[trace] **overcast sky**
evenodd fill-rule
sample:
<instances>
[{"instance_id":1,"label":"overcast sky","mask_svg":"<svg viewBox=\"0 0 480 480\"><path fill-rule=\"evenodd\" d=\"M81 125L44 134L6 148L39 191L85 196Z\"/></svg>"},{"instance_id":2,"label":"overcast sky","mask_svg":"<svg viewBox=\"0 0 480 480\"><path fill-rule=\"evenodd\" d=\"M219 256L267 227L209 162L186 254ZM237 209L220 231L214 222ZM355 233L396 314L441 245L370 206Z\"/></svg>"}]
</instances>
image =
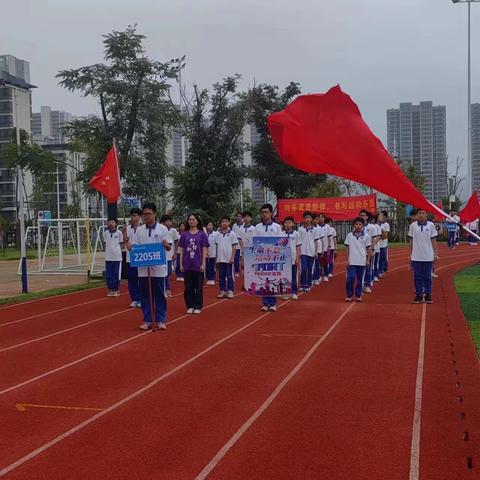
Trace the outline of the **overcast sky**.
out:
<instances>
[{"instance_id":1,"label":"overcast sky","mask_svg":"<svg viewBox=\"0 0 480 480\"><path fill-rule=\"evenodd\" d=\"M300 82L304 92L322 92L338 83L351 95L374 132L386 143L386 109L398 106L399 102L429 100L447 107L448 151L450 158L467 155L466 36L467 6L461 4L455 5L449 0L118 0L15 0L2 6L3 19L0 31L0 54L8 53L31 62L31 82L38 86L33 95L34 112L43 105L77 114L96 113L96 103L59 88L54 76L61 69L78 67L103 61L102 34L137 23L139 32L147 35L148 55L161 61L186 54L187 66L183 75L187 88L194 83L207 86L227 75L238 73L243 75L243 86L248 87L254 80L284 86L291 80ZM480 4L472 4L472 100L480 103Z\"/></svg>"}]
</instances>

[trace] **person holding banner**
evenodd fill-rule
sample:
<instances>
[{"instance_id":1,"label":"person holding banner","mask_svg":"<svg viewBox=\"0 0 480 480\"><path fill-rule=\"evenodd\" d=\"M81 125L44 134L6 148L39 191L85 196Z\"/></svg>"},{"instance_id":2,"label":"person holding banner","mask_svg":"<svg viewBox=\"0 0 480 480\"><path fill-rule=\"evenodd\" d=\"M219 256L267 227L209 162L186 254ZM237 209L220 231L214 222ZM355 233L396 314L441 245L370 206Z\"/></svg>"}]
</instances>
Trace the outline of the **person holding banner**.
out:
<instances>
[{"instance_id":1,"label":"person holding banner","mask_svg":"<svg viewBox=\"0 0 480 480\"><path fill-rule=\"evenodd\" d=\"M166 294L166 287L167 265L157 265L148 267L138 267L138 273L140 286L141 300L141 305L143 316L143 322L138 329L143 330L149 330L152 326L152 320L156 322L159 329L166 330L166 313L167 309ZM132 245L158 243L163 245L167 251L170 249L168 238L168 231L166 227L157 223L156 212L156 204L147 202L143 206L142 211L144 224L137 229ZM154 319L152 319L152 306L153 310ZM149 278L151 281L151 289L149 283Z\"/></svg>"},{"instance_id":2,"label":"person holding banner","mask_svg":"<svg viewBox=\"0 0 480 480\"><path fill-rule=\"evenodd\" d=\"M272 215L273 208L271 204L264 204L261 208L261 223L256 225L253 237L279 237L283 236L282 229L278 223L273 222ZM274 312L278 310L276 305L277 301L276 297L264 296L262 299L262 311L270 311Z\"/></svg>"},{"instance_id":3,"label":"person holding banner","mask_svg":"<svg viewBox=\"0 0 480 480\"><path fill-rule=\"evenodd\" d=\"M203 230L201 219L198 214L190 214L187 218L186 230L182 235L179 242L180 266L181 270L184 274L184 298L188 314L200 314L203 308L203 283L209 244L207 235Z\"/></svg>"}]
</instances>

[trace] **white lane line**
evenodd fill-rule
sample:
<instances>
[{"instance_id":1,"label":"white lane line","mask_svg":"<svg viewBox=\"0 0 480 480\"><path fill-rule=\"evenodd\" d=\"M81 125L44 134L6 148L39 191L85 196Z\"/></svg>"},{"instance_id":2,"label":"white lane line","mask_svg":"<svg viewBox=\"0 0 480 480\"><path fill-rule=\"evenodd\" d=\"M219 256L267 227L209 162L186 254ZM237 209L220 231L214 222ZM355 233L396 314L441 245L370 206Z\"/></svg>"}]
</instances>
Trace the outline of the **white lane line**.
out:
<instances>
[{"instance_id":1,"label":"white lane line","mask_svg":"<svg viewBox=\"0 0 480 480\"><path fill-rule=\"evenodd\" d=\"M416 382L415 395L415 403L413 421L411 449L409 480L419 480L420 467L419 463L420 459L421 419L422 407L422 396L424 365L425 341L426 306L427 304L423 304L422 307L421 330L420 335Z\"/></svg>"},{"instance_id":2,"label":"white lane line","mask_svg":"<svg viewBox=\"0 0 480 480\"><path fill-rule=\"evenodd\" d=\"M300 361L290 372L275 389L265 401L223 446L204 468L195 478L195 480L201 480L205 479L229 451L260 416L264 413L290 381L300 370L332 332L356 304L351 304L337 319L325 333L310 349Z\"/></svg>"},{"instance_id":3,"label":"white lane line","mask_svg":"<svg viewBox=\"0 0 480 480\"><path fill-rule=\"evenodd\" d=\"M14 390L56 373L72 366L76 365L96 356L139 338L144 335L152 332L150 331L146 331L141 333L140 333L114 344L97 351L61 366L17 384L0 391L0 396ZM166 323L169 325L172 324L187 317L193 317L193 315L184 314ZM229 301L226 299L222 299L204 307L204 310L212 307L218 304ZM241 294L239 292L236 296Z\"/></svg>"},{"instance_id":4,"label":"white lane line","mask_svg":"<svg viewBox=\"0 0 480 480\"><path fill-rule=\"evenodd\" d=\"M45 451L69 437L130 401L136 398L152 388L160 382L181 370L235 336L257 323L268 315L272 315L272 312L266 312L240 328L224 337L179 365L158 377L154 380L146 385L102 411L96 414L36 449L15 462L0 470L0 477L1 477L41 454ZM289 300L279 306L279 309L292 301Z\"/></svg>"}]
</instances>

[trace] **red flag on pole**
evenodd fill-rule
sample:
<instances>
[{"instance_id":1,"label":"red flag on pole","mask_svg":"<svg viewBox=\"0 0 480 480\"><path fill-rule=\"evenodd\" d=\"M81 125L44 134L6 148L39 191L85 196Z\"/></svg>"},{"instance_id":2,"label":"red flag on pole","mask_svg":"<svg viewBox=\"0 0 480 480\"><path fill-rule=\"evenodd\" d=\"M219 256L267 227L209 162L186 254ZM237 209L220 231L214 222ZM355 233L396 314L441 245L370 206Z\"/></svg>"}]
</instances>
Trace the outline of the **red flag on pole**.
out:
<instances>
[{"instance_id":1,"label":"red flag on pole","mask_svg":"<svg viewBox=\"0 0 480 480\"><path fill-rule=\"evenodd\" d=\"M480 204L477 193L473 192L469 200L463 209L460 213L460 218L463 223L471 222L475 220L480 217Z\"/></svg>"},{"instance_id":2,"label":"red flag on pole","mask_svg":"<svg viewBox=\"0 0 480 480\"><path fill-rule=\"evenodd\" d=\"M383 146L381 142L372 132L362 117L358 107L346 93L337 85L324 94L303 95L297 98L282 111L271 114L268 118L268 125L274 145L281 159L286 163L305 172L330 174L364 184L400 201L434 212L439 211L438 207L429 202L413 185Z\"/></svg>"},{"instance_id":3,"label":"red flag on pole","mask_svg":"<svg viewBox=\"0 0 480 480\"><path fill-rule=\"evenodd\" d=\"M104 162L96 173L89 182L89 186L90 186L104 195L107 199L108 203L116 203L121 196L120 175L118 157L116 147L114 143L108 153Z\"/></svg>"}]
</instances>

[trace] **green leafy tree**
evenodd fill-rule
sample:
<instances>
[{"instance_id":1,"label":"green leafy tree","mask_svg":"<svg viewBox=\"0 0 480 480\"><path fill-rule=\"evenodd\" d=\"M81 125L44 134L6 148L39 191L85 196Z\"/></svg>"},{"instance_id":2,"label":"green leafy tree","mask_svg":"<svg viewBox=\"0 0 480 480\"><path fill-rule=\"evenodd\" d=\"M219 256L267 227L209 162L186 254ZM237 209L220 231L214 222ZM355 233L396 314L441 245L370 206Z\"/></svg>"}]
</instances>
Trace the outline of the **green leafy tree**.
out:
<instances>
[{"instance_id":1,"label":"green leafy tree","mask_svg":"<svg viewBox=\"0 0 480 480\"><path fill-rule=\"evenodd\" d=\"M328 179L324 182L320 183L312 188L309 193L308 197L316 198L337 197L342 196L342 185L339 179L333 177Z\"/></svg>"},{"instance_id":2,"label":"green leafy tree","mask_svg":"<svg viewBox=\"0 0 480 480\"><path fill-rule=\"evenodd\" d=\"M244 173L241 164L243 156L243 144L241 140L242 133L248 117L248 104L237 91L240 75L235 75L213 85L212 90L200 89L195 85L193 98L185 104L185 112L178 113L182 132L187 138L189 145L185 168L172 170L173 186L171 194L176 206L176 212L185 208L190 211L203 210L210 219L215 219L224 214L231 214L234 208L235 194L238 190Z\"/></svg>"},{"instance_id":3,"label":"green leafy tree","mask_svg":"<svg viewBox=\"0 0 480 480\"><path fill-rule=\"evenodd\" d=\"M130 26L124 31L115 31L103 37L105 62L74 69L60 71L57 76L60 80L59 84L70 91L80 93L84 96L94 98L98 103L101 117L74 120L64 129L72 141L71 149L87 153L84 171L79 175L85 186L105 158L114 138L117 142L124 194L146 197L154 197L161 194L164 187L164 179L167 169L165 153L173 120L173 114L168 96L170 86L169 81L175 79L184 59L175 59L164 63L150 59L146 54L144 44L145 36L137 33L135 26Z\"/></svg>"},{"instance_id":4,"label":"green leafy tree","mask_svg":"<svg viewBox=\"0 0 480 480\"><path fill-rule=\"evenodd\" d=\"M314 186L325 180L325 176L306 173L295 169L287 165L280 160L272 143L267 124L267 116L272 113L284 109L300 92L300 87L298 83L291 82L282 92L278 87L266 84L261 84L252 88L247 94L251 110L250 120L256 127L260 135L260 139L257 145L253 146L252 151L253 166L249 169L249 175L260 181L262 185L273 191L278 198L306 197Z\"/></svg>"}]
</instances>

